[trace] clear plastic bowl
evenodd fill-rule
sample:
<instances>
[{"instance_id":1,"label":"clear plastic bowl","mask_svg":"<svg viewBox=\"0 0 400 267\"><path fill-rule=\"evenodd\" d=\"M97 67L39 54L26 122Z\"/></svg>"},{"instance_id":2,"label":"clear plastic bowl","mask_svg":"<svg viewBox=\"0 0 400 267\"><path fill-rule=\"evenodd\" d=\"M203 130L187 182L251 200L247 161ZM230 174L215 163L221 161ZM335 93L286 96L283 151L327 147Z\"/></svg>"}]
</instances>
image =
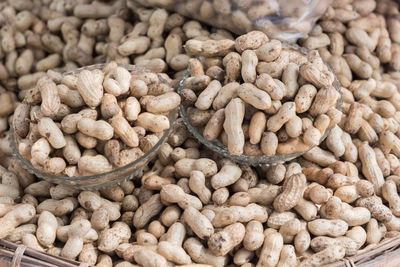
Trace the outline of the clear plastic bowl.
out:
<instances>
[{"instance_id":1,"label":"clear plastic bowl","mask_svg":"<svg viewBox=\"0 0 400 267\"><path fill-rule=\"evenodd\" d=\"M25 169L36 176L52 183L68 185L83 190L94 190L101 189L121 183L125 181L133 179L142 175L144 167L156 156L157 152L160 148L167 140L172 131L174 122L178 116L178 107L169 113L168 116L170 123L170 128L166 130L161 138L154 146L154 147L138 159L122 167L118 168L106 173L88 176L73 177L52 175L39 170L33 167L30 162L23 158L18 149L19 138L11 125L10 130L9 138L13 154ZM102 69L106 64L97 64L80 68L70 72L63 73L63 75L76 74L83 70ZM145 73L150 71L144 68L140 68L133 65L118 65L126 68L133 74ZM159 76L160 80L166 82L163 78Z\"/></svg>"},{"instance_id":2,"label":"clear plastic bowl","mask_svg":"<svg viewBox=\"0 0 400 267\"><path fill-rule=\"evenodd\" d=\"M310 146L310 148L303 152L299 152L273 156L269 156L261 155L263 156L234 155L230 154L227 148L221 141L217 139L212 141L207 141L198 130L196 127L191 125L188 119L187 114L185 107L181 104L179 107L179 111L184 123L190 132L198 141L211 150L216 153L235 162L240 164L244 164L254 166L264 167L269 165L273 165L284 162L292 160L302 155L311 149L316 146ZM300 52L306 55L308 53L308 49L299 46L294 44L283 42L283 48L292 49ZM336 76L333 83L334 88L340 93L340 97L337 102L336 107L337 109L341 110L342 103L343 101L341 88ZM180 94L183 87L183 83L185 79L189 76L189 72L186 71L178 89L178 93ZM326 130L324 135L320 138L319 144L327 137L329 133L333 126ZM329 70L333 72L330 67L326 64Z\"/></svg>"}]
</instances>

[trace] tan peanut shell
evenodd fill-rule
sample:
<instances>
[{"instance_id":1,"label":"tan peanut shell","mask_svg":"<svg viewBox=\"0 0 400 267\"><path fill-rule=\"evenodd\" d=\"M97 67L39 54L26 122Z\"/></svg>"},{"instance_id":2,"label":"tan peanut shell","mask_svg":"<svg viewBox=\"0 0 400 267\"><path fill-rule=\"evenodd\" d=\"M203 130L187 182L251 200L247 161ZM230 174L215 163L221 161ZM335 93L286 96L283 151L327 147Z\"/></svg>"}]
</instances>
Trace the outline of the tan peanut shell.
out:
<instances>
[{"instance_id":1,"label":"tan peanut shell","mask_svg":"<svg viewBox=\"0 0 400 267\"><path fill-rule=\"evenodd\" d=\"M306 178L304 174L300 173L298 174L294 174L288 178L284 184L283 188L283 192L277 196L273 204L275 211L282 212L290 209L296 206L302 196L306 186Z\"/></svg>"}]
</instances>

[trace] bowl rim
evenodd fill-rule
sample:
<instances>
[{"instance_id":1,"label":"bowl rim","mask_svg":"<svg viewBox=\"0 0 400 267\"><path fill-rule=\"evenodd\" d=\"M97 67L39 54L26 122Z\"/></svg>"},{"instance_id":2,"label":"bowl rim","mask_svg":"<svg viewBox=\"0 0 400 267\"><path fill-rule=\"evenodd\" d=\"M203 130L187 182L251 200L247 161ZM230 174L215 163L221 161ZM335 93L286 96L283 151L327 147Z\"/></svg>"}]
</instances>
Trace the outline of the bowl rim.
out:
<instances>
[{"instance_id":1,"label":"bowl rim","mask_svg":"<svg viewBox=\"0 0 400 267\"><path fill-rule=\"evenodd\" d=\"M175 123L178 116L178 107L169 112L167 116L171 125L163 134L157 143L148 151L139 158L128 164L105 173L86 176L78 176L74 177L53 175L42 171L36 168L19 153L18 144L18 136L15 132L12 121L10 124L8 141L9 140L12 153L26 170L40 178L56 183L69 184L74 187L89 188L101 187L103 184L95 185L79 185L79 182L83 182L99 180L107 176L113 176L118 177L118 175L126 175L129 171L133 172L141 167L140 163L144 160L150 160L166 141L172 132ZM70 71L62 73L63 76L79 73L80 71L87 70L92 70L102 68L109 63L101 63L86 66ZM133 74L136 72L142 73L147 72L155 73L151 71L151 70L131 64L116 64L119 66L124 67ZM115 181L106 181L102 184L114 183L118 183L120 179L116 178ZM162 82L166 82L164 78L158 75ZM128 169L132 168L132 170Z\"/></svg>"},{"instance_id":2,"label":"bowl rim","mask_svg":"<svg viewBox=\"0 0 400 267\"><path fill-rule=\"evenodd\" d=\"M280 155L270 156L263 155L259 156L235 155L230 154L227 148L218 138L212 141L207 141L195 126L191 125L188 119L186 109L181 103L179 107L180 116L190 133L201 143L214 152L235 162L241 164L245 164L253 166L264 166L273 165L286 162L298 158L317 146L310 146L305 152L298 152ZM324 63L327 67L329 71L333 73L334 80L332 85L340 95L336 103L336 109L341 110L343 102L343 93L341 89L341 86L334 72L324 60ZM293 49L305 55L311 51L304 47L294 44L282 41L282 49ZM177 91L179 95L183 89L183 83L190 75L188 68L184 74L179 84ZM330 132L336 125L336 124L328 128L320 139L319 144L323 142Z\"/></svg>"}]
</instances>

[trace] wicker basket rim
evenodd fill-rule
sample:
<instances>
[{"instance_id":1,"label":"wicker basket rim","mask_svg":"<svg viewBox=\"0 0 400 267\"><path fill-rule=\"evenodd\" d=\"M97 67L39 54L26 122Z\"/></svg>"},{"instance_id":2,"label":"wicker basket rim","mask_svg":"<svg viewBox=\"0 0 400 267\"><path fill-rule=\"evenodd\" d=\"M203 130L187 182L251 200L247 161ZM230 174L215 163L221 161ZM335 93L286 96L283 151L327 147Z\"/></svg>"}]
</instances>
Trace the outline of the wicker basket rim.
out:
<instances>
[{"instance_id":1,"label":"wicker basket rim","mask_svg":"<svg viewBox=\"0 0 400 267\"><path fill-rule=\"evenodd\" d=\"M87 264L78 262L52 255L41 252L31 248L16 244L6 240L0 239L0 264L1 262L1 257L10 260L10 267L28 266L49 267L53 266L66 267L91 267ZM337 262L326 265L324 267L363 267L372 266L372 261L374 261L373 266L377 267L380 266L394 266L389 263L398 260L395 262L400 262L400 234L394 237L384 240L380 243L367 249L356 255L344 258Z\"/></svg>"},{"instance_id":2,"label":"wicker basket rim","mask_svg":"<svg viewBox=\"0 0 400 267\"><path fill-rule=\"evenodd\" d=\"M10 261L9 265L5 265L12 267L17 267L21 266L26 267L30 266L35 267L55 267L53 266L62 267L91 267L86 263L82 263L71 260L48 254L39 251L25 246L16 244L12 242L0 239L0 267L1 265L1 259Z\"/></svg>"}]
</instances>

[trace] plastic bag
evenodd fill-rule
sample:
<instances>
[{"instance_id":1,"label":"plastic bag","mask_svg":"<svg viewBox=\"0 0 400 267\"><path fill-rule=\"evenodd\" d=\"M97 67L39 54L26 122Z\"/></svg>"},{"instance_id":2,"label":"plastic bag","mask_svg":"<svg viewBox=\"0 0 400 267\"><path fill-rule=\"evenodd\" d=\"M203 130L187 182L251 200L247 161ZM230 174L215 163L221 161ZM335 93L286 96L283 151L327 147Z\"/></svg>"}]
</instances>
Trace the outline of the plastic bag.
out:
<instances>
[{"instance_id":1,"label":"plastic bag","mask_svg":"<svg viewBox=\"0 0 400 267\"><path fill-rule=\"evenodd\" d=\"M224 28L238 34L243 34L253 30L259 30L265 32L269 37L289 41L294 41L299 38L305 36L312 28L314 23L325 11L331 2L331 0L129 0L145 7L159 7L176 12L187 17L201 21L218 28Z\"/></svg>"}]
</instances>

